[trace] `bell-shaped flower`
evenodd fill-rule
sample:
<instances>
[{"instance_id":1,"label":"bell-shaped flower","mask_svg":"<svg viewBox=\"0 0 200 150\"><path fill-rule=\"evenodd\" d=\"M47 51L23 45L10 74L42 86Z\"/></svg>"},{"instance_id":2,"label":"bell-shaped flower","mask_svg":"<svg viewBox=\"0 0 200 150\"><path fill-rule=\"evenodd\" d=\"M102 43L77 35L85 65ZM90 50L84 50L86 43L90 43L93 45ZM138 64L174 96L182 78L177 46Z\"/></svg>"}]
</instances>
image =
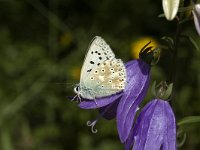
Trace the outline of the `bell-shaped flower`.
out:
<instances>
[{"instance_id":1,"label":"bell-shaped flower","mask_svg":"<svg viewBox=\"0 0 200 150\"><path fill-rule=\"evenodd\" d=\"M170 21L174 19L178 11L180 0L162 0L162 4L164 12L166 19Z\"/></svg>"},{"instance_id":2,"label":"bell-shaped flower","mask_svg":"<svg viewBox=\"0 0 200 150\"><path fill-rule=\"evenodd\" d=\"M195 27L200 37L200 4L197 4L194 6L194 10L192 12L194 17L194 21Z\"/></svg>"},{"instance_id":3,"label":"bell-shaped flower","mask_svg":"<svg viewBox=\"0 0 200 150\"><path fill-rule=\"evenodd\" d=\"M168 101L166 101L159 99L155 99L151 101L142 109L142 110L133 127L128 139L125 143L125 149L128 150L132 148L134 150L161 150L159 149L166 150L176 150L176 128L175 117L170 105L169 105Z\"/></svg>"},{"instance_id":4,"label":"bell-shaped flower","mask_svg":"<svg viewBox=\"0 0 200 150\"><path fill-rule=\"evenodd\" d=\"M150 65L140 59L136 60L134 60L130 61L125 64L127 76L127 84L124 90L120 93L110 96L96 99L95 101L88 100L82 101L79 105L80 108L87 109L94 109L99 108L99 110L102 116L107 119L111 119L115 117L116 117L117 123L118 132L122 143L124 143L128 137L129 134L132 127L135 115L139 105L143 99L146 94L149 85L150 77ZM88 126L91 126L93 131L97 131L93 129L94 125L96 124L97 120L96 120L92 122L87 122Z\"/></svg>"}]
</instances>

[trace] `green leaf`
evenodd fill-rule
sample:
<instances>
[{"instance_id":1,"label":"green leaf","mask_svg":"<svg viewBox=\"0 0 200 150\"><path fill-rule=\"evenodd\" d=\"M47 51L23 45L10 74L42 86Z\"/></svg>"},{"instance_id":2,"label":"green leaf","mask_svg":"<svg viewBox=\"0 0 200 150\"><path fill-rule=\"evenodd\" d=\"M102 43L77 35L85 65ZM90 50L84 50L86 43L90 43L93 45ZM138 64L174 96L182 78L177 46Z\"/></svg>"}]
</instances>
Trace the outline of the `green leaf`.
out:
<instances>
[{"instance_id":1,"label":"green leaf","mask_svg":"<svg viewBox=\"0 0 200 150\"><path fill-rule=\"evenodd\" d=\"M190 117L186 117L180 120L178 123L179 126L191 123L200 123L200 116L188 116Z\"/></svg>"},{"instance_id":2,"label":"green leaf","mask_svg":"<svg viewBox=\"0 0 200 150\"><path fill-rule=\"evenodd\" d=\"M197 51L199 51L200 50L199 46L193 38L189 36L189 38L188 36L189 40L193 46L194 46Z\"/></svg>"},{"instance_id":3,"label":"green leaf","mask_svg":"<svg viewBox=\"0 0 200 150\"><path fill-rule=\"evenodd\" d=\"M162 18L165 17L164 13L161 14L160 15L159 13L158 18Z\"/></svg>"},{"instance_id":4,"label":"green leaf","mask_svg":"<svg viewBox=\"0 0 200 150\"><path fill-rule=\"evenodd\" d=\"M194 5L189 5L191 6L184 7L180 7L178 11L179 12L183 12L190 11L194 9Z\"/></svg>"},{"instance_id":5,"label":"green leaf","mask_svg":"<svg viewBox=\"0 0 200 150\"><path fill-rule=\"evenodd\" d=\"M186 22L191 20L192 19L188 17L186 18L185 18L179 21L179 24L182 24Z\"/></svg>"},{"instance_id":6,"label":"green leaf","mask_svg":"<svg viewBox=\"0 0 200 150\"><path fill-rule=\"evenodd\" d=\"M173 83L170 83L168 86L166 91L163 97L163 99L168 99L171 95L173 87Z\"/></svg>"},{"instance_id":7,"label":"green leaf","mask_svg":"<svg viewBox=\"0 0 200 150\"><path fill-rule=\"evenodd\" d=\"M172 49L174 48L174 42L173 38L167 36L163 36L161 39L167 42L169 48Z\"/></svg>"},{"instance_id":8,"label":"green leaf","mask_svg":"<svg viewBox=\"0 0 200 150\"><path fill-rule=\"evenodd\" d=\"M189 41L194 47L197 51L200 51L200 48L196 41L190 36L186 35L182 35L180 36L189 40Z\"/></svg>"},{"instance_id":9,"label":"green leaf","mask_svg":"<svg viewBox=\"0 0 200 150\"><path fill-rule=\"evenodd\" d=\"M177 142L177 147L182 147L184 144L186 140L187 136L187 135L188 134L184 133L181 141Z\"/></svg>"}]
</instances>

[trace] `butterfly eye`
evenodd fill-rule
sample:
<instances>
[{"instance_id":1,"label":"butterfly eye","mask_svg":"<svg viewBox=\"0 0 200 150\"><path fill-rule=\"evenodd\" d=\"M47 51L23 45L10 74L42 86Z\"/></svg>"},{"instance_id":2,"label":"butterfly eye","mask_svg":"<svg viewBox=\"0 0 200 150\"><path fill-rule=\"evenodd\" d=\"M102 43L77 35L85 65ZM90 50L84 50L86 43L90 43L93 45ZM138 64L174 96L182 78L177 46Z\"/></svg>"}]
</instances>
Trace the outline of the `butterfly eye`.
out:
<instances>
[{"instance_id":1,"label":"butterfly eye","mask_svg":"<svg viewBox=\"0 0 200 150\"><path fill-rule=\"evenodd\" d=\"M98 70L95 70L95 74L98 74Z\"/></svg>"},{"instance_id":2,"label":"butterfly eye","mask_svg":"<svg viewBox=\"0 0 200 150\"><path fill-rule=\"evenodd\" d=\"M100 70L103 72L105 72L105 69Z\"/></svg>"},{"instance_id":3,"label":"butterfly eye","mask_svg":"<svg viewBox=\"0 0 200 150\"><path fill-rule=\"evenodd\" d=\"M79 86L77 85L78 86L74 87L74 92L77 93L79 92Z\"/></svg>"},{"instance_id":4,"label":"butterfly eye","mask_svg":"<svg viewBox=\"0 0 200 150\"><path fill-rule=\"evenodd\" d=\"M92 76L89 78L92 80L94 80L94 77Z\"/></svg>"},{"instance_id":5,"label":"butterfly eye","mask_svg":"<svg viewBox=\"0 0 200 150\"><path fill-rule=\"evenodd\" d=\"M112 80L109 80L108 83L112 83Z\"/></svg>"},{"instance_id":6,"label":"butterfly eye","mask_svg":"<svg viewBox=\"0 0 200 150\"><path fill-rule=\"evenodd\" d=\"M110 68L110 71L114 71L114 68Z\"/></svg>"}]
</instances>

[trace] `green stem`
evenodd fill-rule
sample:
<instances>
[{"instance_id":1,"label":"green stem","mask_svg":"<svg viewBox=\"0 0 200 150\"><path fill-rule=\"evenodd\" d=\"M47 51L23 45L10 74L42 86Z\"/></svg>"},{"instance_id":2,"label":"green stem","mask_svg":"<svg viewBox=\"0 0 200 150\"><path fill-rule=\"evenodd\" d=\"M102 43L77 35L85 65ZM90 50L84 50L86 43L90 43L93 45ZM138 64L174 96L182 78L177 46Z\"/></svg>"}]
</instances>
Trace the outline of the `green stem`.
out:
<instances>
[{"instance_id":1,"label":"green stem","mask_svg":"<svg viewBox=\"0 0 200 150\"><path fill-rule=\"evenodd\" d=\"M171 99L174 99L175 92L176 86L176 81L177 69L178 49L180 39L181 29L181 25L178 20L177 25L176 33L174 39L174 47L172 59L171 70L170 78L170 82L174 83L173 84L173 88L171 96Z\"/></svg>"}]
</instances>

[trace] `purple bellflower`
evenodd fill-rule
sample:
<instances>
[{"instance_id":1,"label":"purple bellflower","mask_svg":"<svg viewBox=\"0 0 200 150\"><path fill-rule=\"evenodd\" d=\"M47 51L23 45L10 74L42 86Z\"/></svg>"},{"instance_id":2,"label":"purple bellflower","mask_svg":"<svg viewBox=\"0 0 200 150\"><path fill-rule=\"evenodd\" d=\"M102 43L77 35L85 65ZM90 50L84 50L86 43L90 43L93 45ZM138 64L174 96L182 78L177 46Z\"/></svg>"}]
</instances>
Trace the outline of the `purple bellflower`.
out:
<instances>
[{"instance_id":1,"label":"purple bellflower","mask_svg":"<svg viewBox=\"0 0 200 150\"><path fill-rule=\"evenodd\" d=\"M82 101L79 105L80 108L85 109L94 109L98 108L101 115L102 116L107 119L112 119L116 117L118 131L121 142L124 143L127 139L133 125L135 115L138 109L139 105L145 96L147 92L149 86L150 78L150 65L140 59L136 60L134 60L130 61L125 64L127 75L127 83L125 89L121 92L111 96L96 99L96 101L86 100ZM97 121L96 119L95 121L91 122L87 122L87 125L92 127L92 131L95 132L97 131L93 128Z\"/></svg>"},{"instance_id":2,"label":"purple bellflower","mask_svg":"<svg viewBox=\"0 0 200 150\"><path fill-rule=\"evenodd\" d=\"M196 4L194 7L194 10L192 11L194 18L194 23L197 31L200 37L200 4Z\"/></svg>"},{"instance_id":3,"label":"purple bellflower","mask_svg":"<svg viewBox=\"0 0 200 150\"><path fill-rule=\"evenodd\" d=\"M125 143L125 150L129 150L132 147L133 150L176 150L176 130L175 117L173 112L168 102L160 99L155 99L151 101L150 101L142 110L139 116L136 121L135 125L132 129L128 139Z\"/></svg>"}]
</instances>

